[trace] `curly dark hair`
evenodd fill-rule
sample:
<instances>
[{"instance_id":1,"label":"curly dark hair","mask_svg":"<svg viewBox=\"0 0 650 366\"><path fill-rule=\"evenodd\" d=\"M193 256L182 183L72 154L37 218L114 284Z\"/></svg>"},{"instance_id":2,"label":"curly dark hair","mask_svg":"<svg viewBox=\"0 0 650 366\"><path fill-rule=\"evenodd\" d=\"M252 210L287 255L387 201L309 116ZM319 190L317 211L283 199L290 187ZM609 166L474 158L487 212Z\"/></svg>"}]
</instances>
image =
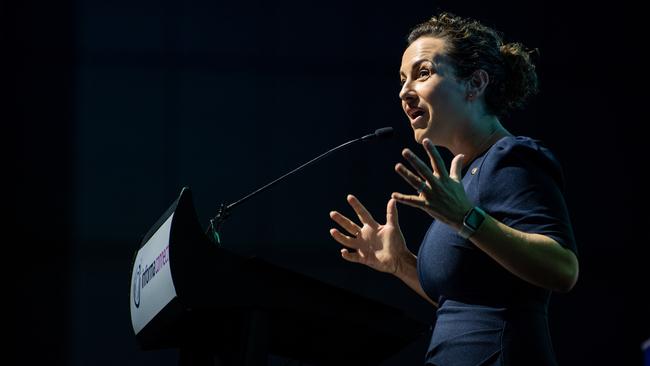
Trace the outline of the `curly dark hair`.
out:
<instances>
[{"instance_id":1,"label":"curly dark hair","mask_svg":"<svg viewBox=\"0 0 650 366\"><path fill-rule=\"evenodd\" d=\"M451 59L457 75L460 79L468 79L475 70L481 69L488 73L490 80L485 92L485 103L488 113L498 116L504 116L514 109L523 107L527 98L538 92L538 79L530 56L532 52L526 49L519 43L512 43L504 44L501 35L495 30L469 18L464 18L444 12L416 26L412 29L407 38L408 46L419 38L428 36L444 39L447 44L447 54Z\"/></svg>"}]
</instances>

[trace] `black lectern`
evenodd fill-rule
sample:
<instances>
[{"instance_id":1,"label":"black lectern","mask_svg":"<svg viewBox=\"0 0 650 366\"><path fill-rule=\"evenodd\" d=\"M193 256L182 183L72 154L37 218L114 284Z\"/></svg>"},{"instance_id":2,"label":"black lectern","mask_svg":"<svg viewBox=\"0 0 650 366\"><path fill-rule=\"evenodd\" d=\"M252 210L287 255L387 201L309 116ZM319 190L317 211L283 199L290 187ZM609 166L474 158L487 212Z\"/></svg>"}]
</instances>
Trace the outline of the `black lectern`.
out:
<instances>
[{"instance_id":1,"label":"black lectern","mask_svg":"<svg viewBox=\"0 0 650 366\"><path fill-rule=\"evenodd\" d=\"M134 257L131 278L130 298L131 320L138 343L142 349L180 348L180 364L239 365L266 365L269 353L315 365L376 365L425 333L429 326L406 315L400 310L253 257L245 257L214 245L203 232L197 219L189 188L184 188L178 198L145 236Z\"/></svg>"}]
</instances>

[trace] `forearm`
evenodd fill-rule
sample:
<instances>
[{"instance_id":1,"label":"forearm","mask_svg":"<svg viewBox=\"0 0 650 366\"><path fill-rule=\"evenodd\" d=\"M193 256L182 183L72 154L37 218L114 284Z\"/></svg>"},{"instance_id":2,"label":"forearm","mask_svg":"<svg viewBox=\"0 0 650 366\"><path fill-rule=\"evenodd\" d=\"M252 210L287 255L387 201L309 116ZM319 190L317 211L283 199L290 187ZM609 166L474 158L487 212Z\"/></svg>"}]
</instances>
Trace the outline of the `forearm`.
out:
<instances>
[{"instance_id":1,"label":"forearm","mask_svg":"<svg viewBox=\"0 0 650 366\"><path fill-rule=\"evenodd\" d=\"M574 286L578 275L578 264L577 259L571 251L563 247L553 239L543 235L525 233L511 228L488 215L485 220L470 239L475 245L512 273L530 283L548 289L561 292L567 292Z\"/></svg>"},{"instance_id":2,"label":"forearm","mask_svg":"<svg viewBox=\"0 0 650 366\"><path fill-rule=\"evenodd\" d=\"M436 307L438 307L438 303L432 300L424 291L420 283L417 271L417 256L409 252L406 252L398 263L397 270L394 275L400 279L420 296Z\"/></svg>"}]
</instances>

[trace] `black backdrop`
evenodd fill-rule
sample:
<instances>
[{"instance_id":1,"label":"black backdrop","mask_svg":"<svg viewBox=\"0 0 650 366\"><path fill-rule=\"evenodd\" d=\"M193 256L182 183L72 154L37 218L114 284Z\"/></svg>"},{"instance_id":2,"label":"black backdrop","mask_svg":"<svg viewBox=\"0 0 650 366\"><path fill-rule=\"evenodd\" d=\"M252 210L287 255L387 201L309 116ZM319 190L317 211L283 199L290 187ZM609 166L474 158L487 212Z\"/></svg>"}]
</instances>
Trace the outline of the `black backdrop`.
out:
<instances>
[{"instance_id":1,"label":"black backdrop","mask_svg":"<svg viewBox=\"0 0 650 366\"><path fill-rule=\"evenodd\" d=\"M392 169L403 146L418 149L399 106L397 73L408 29L440 9L474 17L503 31L508 41L518 41L541 50L538 66L542 92L526 108L503 121L512 132L544 139L562 161L568 184L568 199L581 256L581 278L572 293L554 295L551 307L551 329L560 364L640 365L640 343L650 336L648 289L649 280L644 183L646 69L643 60L642 13L622 3L603 5L560 2L328 2L269 1L235 2L158 0L139 1L66 0L55 2L2 2L2 104L4 187L12 209L3 240L3 268L9 340L2 357L22 359L24 364L40 362L77 365L176 364L175 351L138 352L128 318L129 262L141 236L186 185L193 188L199 215L205 222L221 200L230 202L335 145L383 126L393 126L398 134L392 141L353 147L314 166L238 209L225 228L226 246L244 254L256 254L278 264L401 307L426 318L432 310L397 280L339 259L338 245L329 238L331 208L349 212L344 195L354 192L380 219L390 192L409 190ZM427 218L409 207L400 207L400 220L411 250L416 251L428 224ZM426 340L420 341L386 364L417 364L423 355Z\"/></svg>"}]
</instances>

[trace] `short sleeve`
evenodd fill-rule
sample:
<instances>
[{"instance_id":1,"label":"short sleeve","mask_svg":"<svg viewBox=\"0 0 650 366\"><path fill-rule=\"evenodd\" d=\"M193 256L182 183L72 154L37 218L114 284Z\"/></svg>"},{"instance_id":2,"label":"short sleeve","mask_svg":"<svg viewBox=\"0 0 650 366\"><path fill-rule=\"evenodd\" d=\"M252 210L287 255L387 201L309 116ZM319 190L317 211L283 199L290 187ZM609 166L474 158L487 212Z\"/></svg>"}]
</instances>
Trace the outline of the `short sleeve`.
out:
<instances>
[{"instance_id":1,"label":"short sleeve","mask_svg":"<svg viewBox=\"0 0 650 366\"><path fill-rule=\"evenodd\" d=\"M550 237L563 246L577 254L577 248L567 206L564 197L564 180L560 164L551 152L537 141L526 137L514 137L501 140L489 151L484 160L479 173L479 205L494 218L513 228L524 232L541 234Z\"/></svg>"}]
</instances>

